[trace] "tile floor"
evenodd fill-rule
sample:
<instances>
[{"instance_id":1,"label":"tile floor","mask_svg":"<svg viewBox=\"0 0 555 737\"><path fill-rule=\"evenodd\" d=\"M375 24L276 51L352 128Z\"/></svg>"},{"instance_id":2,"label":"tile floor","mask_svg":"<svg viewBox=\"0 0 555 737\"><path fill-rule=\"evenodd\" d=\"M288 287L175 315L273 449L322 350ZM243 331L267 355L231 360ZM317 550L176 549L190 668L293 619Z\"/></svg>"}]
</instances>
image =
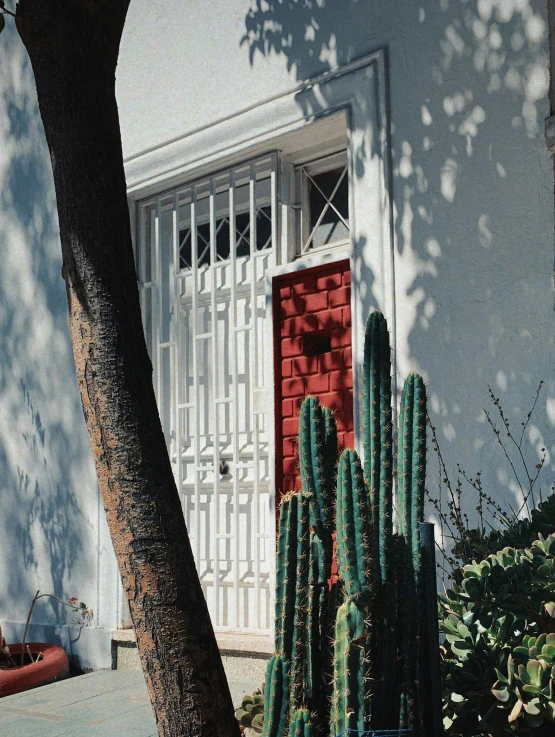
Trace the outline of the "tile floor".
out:
<instances>
[{"instance_id":1,"label":"tile floor","mask_svg":"<svg viewBox=\"0 0 555 737\"><path fill-rule=\"evenodd\" d=\"M126 737L157 737L154 719L142 673L138 671L105 670L87 674L29 691L0 699L0 737ZM266 659L229 657L223 659L234 704L239 705L243 694L251 692L263 682L266 665Z\"/></svg>"}]
</instances>

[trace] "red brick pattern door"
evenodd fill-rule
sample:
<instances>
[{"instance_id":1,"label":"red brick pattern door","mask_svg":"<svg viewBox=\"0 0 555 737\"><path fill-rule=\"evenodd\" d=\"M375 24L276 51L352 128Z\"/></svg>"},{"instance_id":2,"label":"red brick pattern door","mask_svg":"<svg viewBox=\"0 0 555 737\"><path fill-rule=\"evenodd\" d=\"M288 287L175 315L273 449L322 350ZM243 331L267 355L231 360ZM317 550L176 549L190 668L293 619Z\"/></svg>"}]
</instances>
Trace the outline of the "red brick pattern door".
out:
<instances>
[{"instance_id":1,"label":"red brick pattern door","mask_svg":"<svg viewBox=\"0 0 555 737\"><path fill-rule=\"evenodd\" d=\"M321 403L334 410L338 429L338 441L340 449L353 446L353 388L351 336L350 281L349 261L345 260L328 265L303 270L274 279L273 289L276 414L276 504L284 492L300 487L297 445L299 407L306 394L317 395Z\"/></svg>"}]
</instances>

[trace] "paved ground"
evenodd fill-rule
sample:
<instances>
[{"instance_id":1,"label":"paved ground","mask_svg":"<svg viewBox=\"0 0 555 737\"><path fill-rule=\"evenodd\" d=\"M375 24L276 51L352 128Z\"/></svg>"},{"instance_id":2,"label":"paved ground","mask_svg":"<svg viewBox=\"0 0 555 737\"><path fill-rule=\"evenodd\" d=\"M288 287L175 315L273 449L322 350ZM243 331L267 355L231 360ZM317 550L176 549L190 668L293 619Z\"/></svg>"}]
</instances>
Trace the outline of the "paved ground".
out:
<instances>
[{"instance_id":1,"label":"paved ground","mask_svg":"<svg viewBox=\"0 0 555 737\"><path fill-rule=\"evenodd\" d=\"M142 672L106 670L87 674L12 696L0 699L0 736L7 737L157 737L154 720ZM266 664L265 659L223 657L234 704L238 705L243 694L252 692L263 680Z\"/></svg>"}]
</instances>

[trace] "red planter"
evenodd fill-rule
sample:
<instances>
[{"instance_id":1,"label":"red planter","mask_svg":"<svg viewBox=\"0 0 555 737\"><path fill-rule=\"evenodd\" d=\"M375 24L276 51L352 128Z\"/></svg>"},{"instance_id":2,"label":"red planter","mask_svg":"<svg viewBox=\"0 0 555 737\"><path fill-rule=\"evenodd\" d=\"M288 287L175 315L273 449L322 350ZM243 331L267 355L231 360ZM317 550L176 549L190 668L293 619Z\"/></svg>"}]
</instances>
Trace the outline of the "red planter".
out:
<instances>
[{"instance_id":1,"label":"red planter","mask_svg":"<svg viewBox=\"0 0 555 737\"><path fill-rule=\"evenodd\" d=\"M37 662L14 668L0 670L0 697L6 696L50 683L68 677L69 673L68 657L63 648L54 645L43 643L26 643L34 657L42 652L42 658ZM9 645L10 651L16 662L21 654L21 644Z\"/></svg>"}]
</instances>

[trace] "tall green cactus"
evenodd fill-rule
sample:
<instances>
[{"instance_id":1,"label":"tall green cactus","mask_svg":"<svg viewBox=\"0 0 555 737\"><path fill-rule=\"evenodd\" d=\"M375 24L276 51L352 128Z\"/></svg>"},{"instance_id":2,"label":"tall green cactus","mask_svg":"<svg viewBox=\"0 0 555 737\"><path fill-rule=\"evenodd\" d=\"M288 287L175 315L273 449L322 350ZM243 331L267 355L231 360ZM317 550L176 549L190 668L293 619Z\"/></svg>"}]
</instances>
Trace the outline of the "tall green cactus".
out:
<instances>
[{"instance_id":1,"label":"tall green cactus","mask_svg":"<svg viewBox=\"0 0 555 737\"><path fill-rule=\"evenodd\" d=\"M334 487L333 468L337 455L337 435L334 417L328 408L323 409L317 397L307 396L301 406L299 422L299 454L301 481L304 495L311 500L311 524L322 541L329 535L333 526L333 499Z\"/></svg>"},{"instance_id":2,"label":"tall green cactus","mask_svg":"<svg viewBox=\"0 0 555 737\"><path fill-rule=\"evenodd\" d=\"M331 737L342 734L348 729L362 731L370 728L371 708L371 700L368 693L370 682L370 674L367 642L368 634L365 608L356 602L349 599L338 609L336 622L334 652L334 688L331 712Z\"/></svg>"},{"instance_id":3,"label":"tall green cactus","mask_svg":"<svg viewBox=\"0 0 555 737\"><path fill-rule=\"evenodd\" d=\"M409 541L416 568L418 570L419 548L420 544L418 524L423 515L424 491L426 468L426 390L421 376L413 373L406 378L402 393L398 437L398 532Z\"/></svg>"},{"instance_id":4,"label":"tall green cactus","mask_svg":"<svg viewBox=\"0 0 555 737\"><path fill-rule=\"evenodd\" d=\"M285 650L284 654L291 664L290 673L291 708L294 709L305 703L307 688L305 667L308 637L307 632L309 589L310 553L309 499L302 495L296 495L298 511L297 526L296 564L295 577L293 582L295 600L293 624L293 635L291 645L291 650Z\"/></svg>"},{"instance_id":5,"label":"tall green cactus","mask_svg":"<svg viewBox=\"0 0 555 737\"><path fill-rule=\"evenodd\" d=\"M417 374L410 374L405 381L402 393L399 421L397 478L398 482L398 532L401 539L398 548L402 561L402 583L404 594L400 601L400 626L401 656L403 663L402 690L399 716L400 726L406 727L423 726L423 694L425 677L423 673L423 655L418 645L419 639L423 639L422 627L419 623L423 614L419 592L421 576L421 565L419 524L423 516L424 492L426 465L426 392L422 378ZM420 690L415 686L423 680Z\"/></svg>"},{"instance_id":6,"label":"tall green cactus","mask_svg":"<svg viewBox=\"0 0 555 737\"><path fill-rule=\"evenodd\" d=\"M294 711L292 719L289 729L289 737L313 737L314 733L312 727L312 721L309 709L304 708Z\"/></svg>"},{"instance_id":7,"label":"tall green cactus","mask_svg":"<svg viewBox=\"0 0 555 737\"><path fill-rule=\"evenodd\" d=\"M276 654L269 664L265 694L268 716L264 723L264 737L325 737L338 735L347 729L355 730L413 727L422 735L423 709L427 696L421 597L421 567L419 523L422 519L426 458L425 424L426 392L420 375L410 374L403 389L398 433L397 504L393 503L394 483L390 345L385 317L372 312L367 323L363 373L363 421L364 473L357 452L348 448L340 455L336 485L337 434L333 414L314 397L307 397L300 408L299 453L302 492L288 495L281 504L276 585ZM336 532L338 573L341 579L330 589L328 585L332 555L332 532ZM331 709L326 701L326 681L333 670ZM397 509L397 534L393 534L393 508ZM333 641L333 664L331 658L329 641ZM336 601L340 590L343 603Z\"/></svg>"},{"instance_id":8,"label":"tall green cactus","mask_svg":"<svg viewBox=\"0 0 555 737\"><path fill-rule=\"evenodd\" d=\"M277 549L276 582L275 648L277 653L291 654L293 637L293 627L295 608L295 585L297 562L297 533L298 511L298 495L292 494L285 497L281 503Z\"/></svg>"},{"instance_id":9,"label":"tall green cactus","mask_svg":"<svg viewBox=\"0 0 555 737\"><path fill-rule=\"evenodd\" d=\"M391 539L392 529L393 455L391 391L391 362L389 336L386 320L380 312L372 312L367 322L365 338L363 374L363 443L366 467L366 477L372 516L378 519L378 537L380 568L382 583L387 579L387 547Z\"/></svg>"},{"instance_id":10,"label":"tall green cactus","mask_svg":"<svg viewBox=\"0 0 555 737\"><path fill-rule=\"evenodd\" d=\"M264 697L264 717L262 737L282 737L287 729L289 710L289 682L288 665L283 655L276 654L272 656L268 664L266 673Z\"/></svg>"},{"instance_id":11,"label":"tall green cactus","mask_svg":"<svg viewBox=\"0 0 555 737\"><path fill-rule=\"evenodd\" d=\"M370 523L366 489L360 460L355 450L345 449L340 457L338 466L337 489L337 553L339 570L344 580L346 594L352 600L368 593L372 584L372 565L375 561L370 554Z\"/></svg>"}]
</instances>

